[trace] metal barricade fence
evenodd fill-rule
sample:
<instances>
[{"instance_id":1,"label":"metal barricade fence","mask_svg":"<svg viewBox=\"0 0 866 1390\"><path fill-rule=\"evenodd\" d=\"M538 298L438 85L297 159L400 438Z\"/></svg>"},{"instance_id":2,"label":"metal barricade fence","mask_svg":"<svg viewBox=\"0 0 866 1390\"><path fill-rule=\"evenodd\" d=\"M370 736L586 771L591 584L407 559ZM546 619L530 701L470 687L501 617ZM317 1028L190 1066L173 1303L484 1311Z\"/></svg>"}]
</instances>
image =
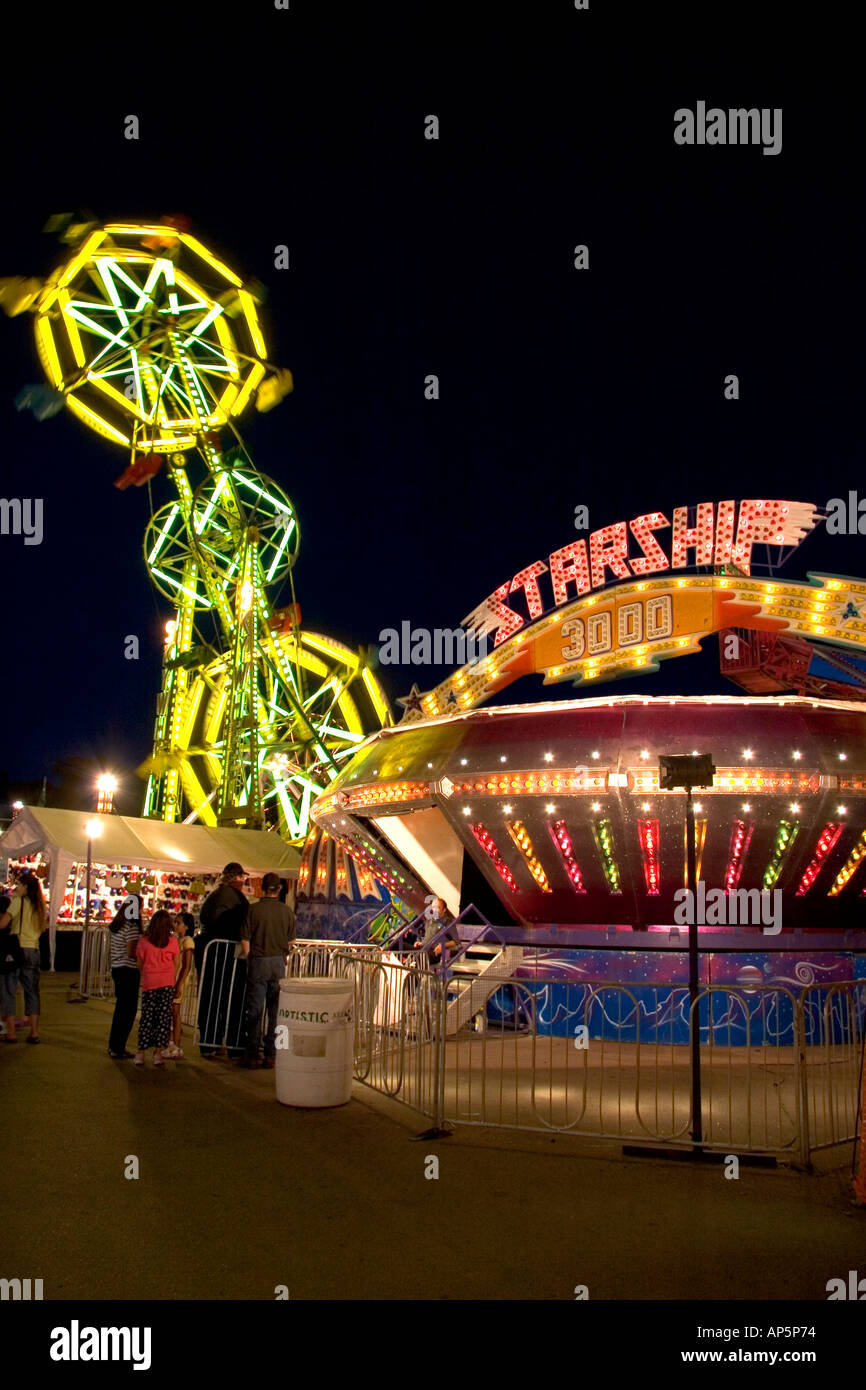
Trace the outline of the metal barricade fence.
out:
<instances>
[{"instance_id":1,"label":"metal barricade fence","mask_svg":"<svg viewBox=\"0 0 866 1390\"><path fill-rule=\"evenodd\" d=\"M567 979L524 965L518 977L494 980L470 1028L448 1029L456 984L409 956L399 956L368 943L302 940L294 942L286 965L286 977L337 976L352 979L354 996L354 1074L357 1081L440 1122L524 1129L630 1143L690 1147L690 1028L700 1031L703 1147L731 1152L786 1155L807 1162L811 1152L855 1139L866 1008L866 980L826 985L709 985L691 1003L686 985L644 985ZM186 991L181 1018L209 1046L243 1047L245 964L235 958L236 943L219 939L206 946L209 991L203 999L200 979ZM82 942L82 992L105 998L111 994L109 929L98 926Z\"/></svg>"},{"instance_id":2,"label":"metal barricade fence","mask_svg":"<svg viewBox=\"0 0 866 1390\"><path fill-rule=\"evenodd\" d=\"M200 975L193 967L192 977L186 987L181 1006L181 1023L198 1034L203 1023L207 1035L214 1034L220 1040L209 1045L239 1049L243 1040L243 1003L246 985L246 963L235 955L237 943L223 939L215 939L205 948ZM337 953L349 953L358 959L379 960L382 949L376 945L317 940L298 940L293 943L287 962L286 977L327 976L332 971L331 961ZM83 997L110 999L114 997L110 957L111 934L108 925L97 925L82 934L79 981L79 991ZM202 979L205 973L205 958L208 963L209 995L200 1023L199 1012Z\"/></svg>"},{"instance_id":3,"label":"metal barricade fence","mask_svg":"<svg viewBox=\"0 0 866 1390\"><path fill-rule=\"evenodd\" d=\"M448 1034L447 1019L452 988L435 972L385 956L380 962L351 961L355 992L355 1079L442 1122L531 1130L648 1145L691 1147L690 1028L698 1026L701 1040L702 1148L738 1153L775 1154L806 1162L811 1151L855 1138L859 1073L866 1009L866 980L802 991L782 985L713 985L703 988L692 1005L687 987L577 981L541 975L491 982L490 993L472 1028Z\"/></svg>"},{"instance_id":4,"label":"metal barricade fence","mask_svg":"<svg viewBox=\"0 0 866 1390\"><path fill-rule=\"evenodd\" d=\"M802 1013L799 998L787 987L768 985L756 989L714 985L701 990L692 1011L692 1027L696 1015L702 1038L701 1071L703 1147L728 1149L735 1153L753 1152L794 1155L804 1161L801 1091L799 1029Z\"/></svg>"},{"instance_id":5,"label":"metal barricade fence","mask_svg":"<svg viewBox=\"0 0 866 1390\"><path fill-rule=\"evenodd\" d=\"M181 1022L193 1028L200 1045L216 1048L223 1047L230 1051L240 1051L245 1043L246 959L236 955L237 943L223 939L215 939L208 943L203 954L201 971L194 990L188 987L182 1005ZM344 970L334 963L336 957L378 962L382 950L376 946L338 941L298 940L292 943L286 966L285 978L325 977ZM262 1011L262 1033L266 1028L266 1011Z\"/></svg>"},{"instance_id":6,"label":"metal barricade fence","mask_svg":"<svg viewBox=\"0 0 866 1390\"><path fill-rule=\"evenodd\" d=\"M358 953L336 952L330 967L354 983L354 1076L357 1081L432 1118L435 1124L441 1123L443 1102L442 1046L446 1003L446 988L439 974L414 960L405 960L392 953L381 954L377 961Z\"/></svg>"},{"instance_id":7,"label":"metal barricade fence","mask_svg":"<svg viewBox=\"0 0 866 1390\"><path fill-rule=\"evenodd\" d=\"M703 1147L755 1153L801 1153L799 1050L793 1032L787 1045L766 1024L785 1002L794 1018L798 1004L791 990L773 987L751 992L717 985L702 989L692 1007L686 986L632 986L608 981L572 982L537 977L511 981L495 995L494 1022L489 1004L483 1032L445 1040L445 1116L455 1122L543 1130L625 1142L690 1147L691 1084L689 1030L697 1024L701 1034Z\"/></svg>"},{"instance_id":8,"label":"metal barricade fence","mask_svg":"<svg viewBox=\"0 0 866 1390\"><path fill-rule=\"evenodd\" d=\"M96 925L82 931L80 958L79 993L84 997L105 998L113 997L113 981L111 973L110 946L111 933L109 927L104 925Z\"/></svg>"},{"instance_id":9,"label":"metal barricade fence","mask_svg":"<svg viewBox=\"0 0 866 1390\"><path fill-rule=\"evenodd\" d=\"M823 986L813 985L806 988L801 995L801 1024L804 1079L804 1120L809 1139L810 1152L855 1139L866 1020L866 980Z\"/></svg>"}]
</instances>

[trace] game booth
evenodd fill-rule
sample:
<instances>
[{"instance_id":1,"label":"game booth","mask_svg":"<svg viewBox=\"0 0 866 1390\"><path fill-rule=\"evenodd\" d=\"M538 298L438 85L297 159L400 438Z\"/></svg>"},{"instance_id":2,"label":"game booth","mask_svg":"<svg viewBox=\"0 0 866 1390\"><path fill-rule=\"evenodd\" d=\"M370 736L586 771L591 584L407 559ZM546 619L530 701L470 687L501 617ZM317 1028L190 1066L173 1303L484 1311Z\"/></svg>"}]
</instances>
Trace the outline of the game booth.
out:
<instances>
[{"instance_id":1,"label":"game booth","mask_svg":"<svg viewBox=\"0 0 866 1390\"><path fill-rule=\"evenodd\" d=\"M49 904L50 969L67 970L78 969L82 933L86 918L93 927L109 923L127 892L141 892L146 917L161 907L174 912L186 910L196 915L227 862L238 861L251 878L251 896L260 896L260 878L267 872L276 872L289 883L289 902L295 900L300 854L271 832L167 823L163 821L41 807L24 807L0 838L0 875L4 880L16 869L27 866L40 876ZM86 911L88 849L90 854L90 912Z\"/></svg>"}]
</instances>

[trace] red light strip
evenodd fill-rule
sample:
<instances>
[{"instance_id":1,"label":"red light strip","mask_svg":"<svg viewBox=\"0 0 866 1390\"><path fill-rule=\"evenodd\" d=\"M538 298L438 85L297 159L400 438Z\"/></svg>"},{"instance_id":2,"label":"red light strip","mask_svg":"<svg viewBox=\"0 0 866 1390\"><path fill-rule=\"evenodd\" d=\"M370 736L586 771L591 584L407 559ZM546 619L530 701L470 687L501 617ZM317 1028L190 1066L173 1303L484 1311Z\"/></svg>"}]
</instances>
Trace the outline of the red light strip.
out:
<instances>
[{"instance_id":1,"label":"red light strip","mask_svg":"<svg viewBox=\"0 0 866 1390\"><path fill-rule=\"evenodd\" d=\"M302 853L301 861L298 878L298 891L305 892L309 884L310 872L310 860L313 846L317 836L317 831L315 828L310 831Z\"/></svg>"},{"instance_id":2,"label":"red light strip","mask_svg":"<svg viewBox=\"0 0 866 1390\"><path fill-rule=\"evenodd\" d=\"M581 870L573 855L573 845L564 820L560 820L556 822L547 822L548 828L552 838L559 852L574 891L578 893L585 893Z\"/></svg>"},{"instance_id":3,"label":"red light strip","mask_svg":"<svg viewBox=\"0 0 866 1390\"><path fill-rule=\"evenodd\" d=\"M659 856L660 842L659 821L655 819L648 820L638 819L637 825L645 878L647 894L654 897L660 893L660 873Z\"/></svg>"},{"instance_id":4,"label":"red light strip","mask_svg":"<svg viewBox=\"0 0 866 1390\"><path fill-rule=\"evenodd\" d=\"M358 852L351 847L347 847L353 861L360 891L362 897L372 897L379 896L376 890L374 877L370 869L360 856Z\"/></svg>"},{"instance_id":5,"label":"red light strip","mask_svg":"<svg viewBox=\"0 0 866 1390\"><path fill-rule=\"evenodd\" d=\"M796 893L797 897L806 895L812 886L824 862L840 838L843 828L843 824L830 822L826 824L820 834L813 857L802 877Z\"/></svg>"},{"instance_id":6,"label":"red light strip","mask_svg":"<svg viewBox=\"0 0 866 1390\"><path fill-rule=\"evenodd\" d=\"M497 871L513 893L518 890L518 885L513 875L501 856L490 833L482 823L476 823L471 826L472 833L490 859Z\"/></svg>"},{"instance_id":7,"label":"red light strip","mask_svg":"<svg viewBox=\"0 0 866 1390\"><path fill-rule=\"evenodd\" d=\"M318 859L315 890L318 894L326 891L328 876L328 834L323 832L318 854Z\"/></svg>"},{"instance_id":8,"label":"red light strip","mask_svg":"<svg viewBox=\"0 0 866 1390\"><path fill-rule=\"evenodd\" d=\"M728 861L725 873L725 891L732 891L736 889L739 883L745 860L754 830L754 822L746 822L737 818L732 827Z\"/></svg>"},{"instance_id":9,"label":"red light strip","mask_svg":"<svg viewBox=\"0 0 866 1390\"><path fill-rule=\"evenodd\" d=\"M338 895L347 895L348 891L348 875L346 855L344 849L341 845L337 845L336 850L336 889Z\"/></svg>"}]
</instances>

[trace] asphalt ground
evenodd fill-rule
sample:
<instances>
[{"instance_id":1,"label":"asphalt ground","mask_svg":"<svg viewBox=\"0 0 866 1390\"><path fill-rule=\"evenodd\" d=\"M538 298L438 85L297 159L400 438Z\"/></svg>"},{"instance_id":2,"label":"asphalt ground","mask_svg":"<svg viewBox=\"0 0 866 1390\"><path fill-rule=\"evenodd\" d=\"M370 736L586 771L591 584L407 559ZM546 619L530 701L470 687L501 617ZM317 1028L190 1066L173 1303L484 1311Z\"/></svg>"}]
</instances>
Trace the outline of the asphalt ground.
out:
<instances>
[{"instance_id":1,"label":"asphalt ground","mask_svg":"<svg viewBox=\"0 0 866 1390\"><path fill-rule=\"evenodd\" d=\"M424 1120L356 1085L350 1104L328 1110L297 1110L276 1102L274 1073L203 1061L187 1039L185 1061L141 1069L107 1058L111 1002L66 1003L70 975L43 975L42 1045L0 1045L0 1097L5 1118L6 1194L0 1239L0 1275L42 1278L45 1300L273 1300L280 1285L292 1300L574 1300L578 1285L594 1300L827 1300L826 1281L866 1267L866 1213L851 1206L848 1168L812 1173L741 1166L738 1180L725 1179L723 1166L634 1157L560 1138L462 1129L449 1139L416 1141Z\"/></svg>"}]
</instances>

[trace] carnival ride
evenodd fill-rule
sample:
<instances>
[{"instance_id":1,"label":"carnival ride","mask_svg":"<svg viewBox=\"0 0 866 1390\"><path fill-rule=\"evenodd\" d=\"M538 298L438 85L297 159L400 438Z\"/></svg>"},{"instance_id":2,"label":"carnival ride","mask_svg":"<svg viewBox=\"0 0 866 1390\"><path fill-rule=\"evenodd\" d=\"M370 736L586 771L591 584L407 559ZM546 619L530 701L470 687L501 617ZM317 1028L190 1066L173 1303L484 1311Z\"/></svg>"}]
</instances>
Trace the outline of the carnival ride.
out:
<instances>
[{"instance_id":1,"label":"carnival ride","mask_svg":"<svg viewBox=\"0 0 866 1390\"><path fill-rule=\"evenodd\" d=\"M866 711L861 703L788 697L599 695L578 700L492 707L390 729L370 738L337 780L313 806L313 818L331 837L419 911L431 889L456 911L471 899L500 928L500 940L531 945L588 945L604 932L649 933L687 921L676 913L688 878L682 793L660 787L660 757L673 751L710 750L716 767L711 786L700 789L695 806L696 879L706 886L706 935L756 930L764 948L781 946L783 935L768 918L777 902L785 932L834 929L839 935L862 927L866 888ZM746 909L763 909L754 921Z\"/></svg>"},{"instance_id":2,"label":"carnival ride","mask_svg":"<svg viewBox=\"0 0 866 1390\"><path fill-rule=\"evenodd\" d=\"M33 312L39 358L50 386L26 386L15 401L44 419L65 406L90 428L131 455L115 487L148 486L164 466L174 499L151 508L143 555L153 584L175 611L166 625L163 670L144 808L147 817L277 830L288 842L306 843L310 806L369 733L392 722L387 697L367 657L325 635L303 629L292 578L301 535L296 510L281 486L257 471L238 431L238 419L253 402L260 412L272 409L292 388L291 373L269 363L258 311L262 287L245 282L190 233L187 219L171 217L158 225L81 222L61 239L79 239L74 254L43 281L18 277L0 281L0 301L7 313ZM278 607L280 589L287 584L291 601Z\"/></svg>"},{"instance_id":3,"label":"carnival ride","mask_svg":"<svg viewBox=\"0 0 866 1390\"><path fill-rule=\"evenodd\" d=\"M781 894L786 932L816 928L849 932L862 924L866 830L866 580L810 573L808 582L752 573L757 545L791 553L822 515L809 503L753 499L675 508L669 554L653 534L672 523L659 511L601 529L518 571L463 621L478 636L493 635L492 647L424 693L413 686L400 725L371 738L312 809L314 822L419 910L430 889L456 909L471 900L505 926L502 941L585 945L586 930L650 931L670 926L686 877L686 844L681 794L661 787L660 756L707 750L717 765L712 786L702 792L695 827L696 876L716 895L706 926L763 928L729 913L739 894ZM658 669L659 661L696 651L709 634L719 634L722 671L750 694L738 697L592 696L554 703L478 708L520 676L541 672L547 685L569 679L581 688Z\"/></svg>"}]
</instances>

